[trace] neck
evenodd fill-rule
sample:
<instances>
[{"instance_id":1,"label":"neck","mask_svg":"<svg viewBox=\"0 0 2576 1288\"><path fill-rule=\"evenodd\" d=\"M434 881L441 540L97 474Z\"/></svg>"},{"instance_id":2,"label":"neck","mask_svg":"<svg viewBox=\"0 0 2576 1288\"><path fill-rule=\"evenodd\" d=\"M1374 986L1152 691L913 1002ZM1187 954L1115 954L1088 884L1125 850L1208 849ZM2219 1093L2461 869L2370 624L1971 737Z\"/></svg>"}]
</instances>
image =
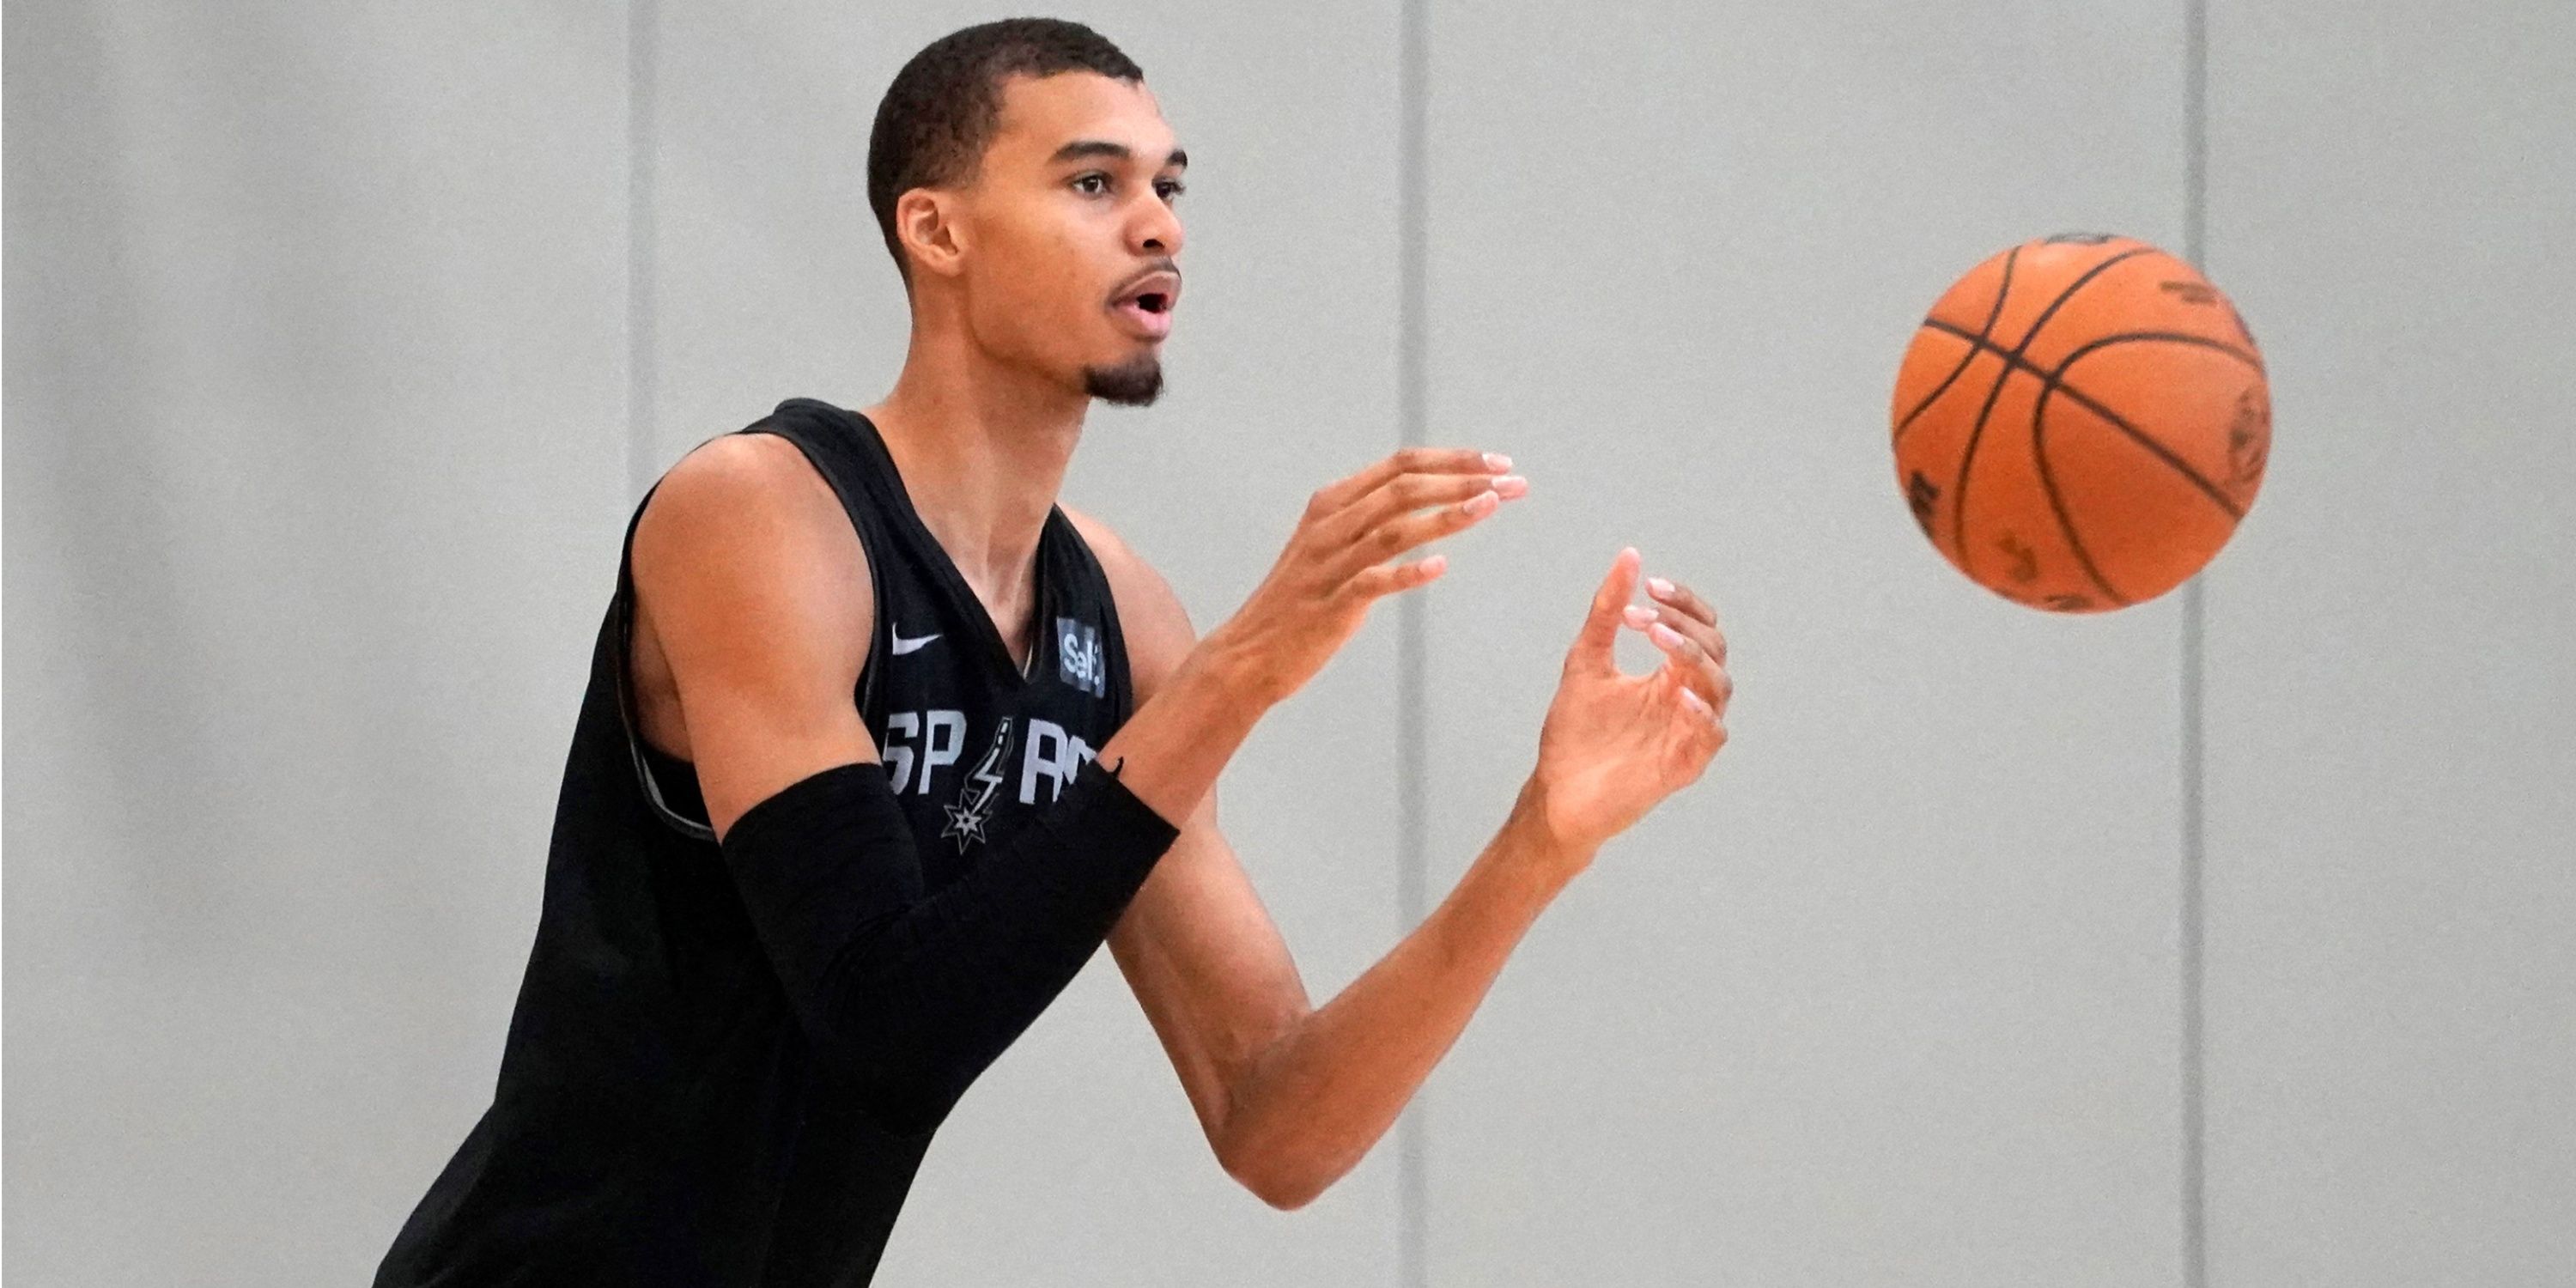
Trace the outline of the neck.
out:
<instances>
[{"instance_id":1,"label":"neck","mask_svg":"<svg viewBox=\"0 0 2576 1288\"><path fill-rule=\"evenodd\" d=\"M1081 431L1090 396L1028 370L1003 364L967 342L960 327L924 328L917 317L906 364L891 394L863 412L877 425L922 521L994 617L1007 639L1016 635L1034 584L1035 549Z\"/></svg>"}]
</instances>

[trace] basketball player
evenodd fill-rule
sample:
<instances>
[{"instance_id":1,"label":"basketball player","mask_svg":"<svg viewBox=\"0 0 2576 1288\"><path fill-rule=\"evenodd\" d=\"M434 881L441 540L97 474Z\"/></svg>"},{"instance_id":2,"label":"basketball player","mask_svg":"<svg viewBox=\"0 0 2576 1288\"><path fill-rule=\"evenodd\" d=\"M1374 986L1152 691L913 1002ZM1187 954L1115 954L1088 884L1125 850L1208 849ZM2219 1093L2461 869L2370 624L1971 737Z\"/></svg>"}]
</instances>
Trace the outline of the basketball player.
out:
<instances>
[{"instance_id":1,"label":"basketball player","mask_svg":"<svg viewBox=\"0 0 2576 1288\"><path fill-rule=\"evenodd\" d=\"M869 1280L930 1135L966 1089L1107 941L1167 1051L1221 1166L1273 1206L1303 1205L1361 1160L1455 1038L1527 926L1605 841L1701 772L1723 741L1724 644L1703 601L1682 586L1652 582L1653 607L1628 605L1640 565L1633 549L1616 557L1569 652L1527 785L1493 840L1435 913L1337 997L1317 1009L1215 822L1214 780L1258 719L1317 672L1380 599L1436 578L1442 560L1390 561L1487 518L1525 485L1482 452L1408 449L1318 491L1270 573L1234 616L1199 638L1166 583L1102 523L1053 504L1090 401L1151 403L1181 286L1180 152L1136 66L1096 33L1069 23L1020 19L958 31L915 56L885 96L869 146L870 200L909 290L914 332L894 391L862 414L799 397L669 469L635 514L565 770L537 932L491 1104L398 1234L378 1285L857 1285ZM1649 676L1621 674L1611 654L1621 624L1649 632L1667 657Z\"/></svg>"}]
</instances>

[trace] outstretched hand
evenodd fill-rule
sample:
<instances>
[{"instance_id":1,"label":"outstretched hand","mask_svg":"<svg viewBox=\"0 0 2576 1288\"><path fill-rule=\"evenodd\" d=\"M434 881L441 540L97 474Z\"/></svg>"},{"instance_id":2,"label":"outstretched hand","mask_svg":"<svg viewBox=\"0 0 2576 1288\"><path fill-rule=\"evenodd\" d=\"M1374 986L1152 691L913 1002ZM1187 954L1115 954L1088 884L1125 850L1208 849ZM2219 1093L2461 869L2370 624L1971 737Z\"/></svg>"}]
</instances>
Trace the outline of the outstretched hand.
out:
<instances>
[{"instance_id":1,"label":"outstretched hand","mask_svg":"<svg viewBox=\"0 0 2576 1288\"><path fill-rule=\"evenodd\" d=\"M1631 605L1642 560L1633 548L1621 551L1595 597L1567 658L1541 732L1538 765L1524 794L1524 805L1551 841L1587 861L1591 851L1635 822L1663 798L1696 780L1726 740L1723 718L1734 687L1725 669L1726 644L1711 607L1688 588L1657 578L1648 586L1656 606ZM1645 633L1665 657L1655 670L1642 676L1621 672L1613 650L1622 625Z\"/></svg>"},{"instance_id":2,"label":"outstretched hand","mask_svg":"<svg viewBox=\"0 0 2576 1288\"><path fill-rule=\"evenodd\" d=\"M1314 493L1291 539L1274 567L1238 612L1203 641L1201 647L1232 659L1250 697L1262 702L1277 702L1303 685L1355 632L1372 604L1383 597L1427 584L1446 568L1444 555L1399 563L1399 557L1429 542L1459 533L1493 514L1506 501L1526 494L1527 481L1509 473L1510 459L1477 450L1405 448L1359 472Z\"/></svg>"}]
</instances>

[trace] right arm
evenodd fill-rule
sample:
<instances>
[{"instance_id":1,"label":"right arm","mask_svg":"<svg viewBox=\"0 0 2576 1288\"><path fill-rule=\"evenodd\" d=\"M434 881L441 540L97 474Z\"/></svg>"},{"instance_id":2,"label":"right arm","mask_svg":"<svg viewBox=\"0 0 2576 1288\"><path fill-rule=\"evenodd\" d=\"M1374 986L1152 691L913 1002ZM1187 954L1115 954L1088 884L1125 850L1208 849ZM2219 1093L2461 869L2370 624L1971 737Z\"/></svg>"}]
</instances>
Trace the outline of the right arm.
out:
<instances>
[{"instance_id":1,"label":"right arm","mask_svg":"<svg viewBox=\"0 0 2576 1288\"><path fill-rule=\"evenodd\" d=\"M927 1129L1084 965L1172 838L1171 819L1188 817L1259 716L1304 683L1354 631L1373 600L1437 576L1440 559L1390 566L1384 560L1475 523L1493 506L1445 504L1484 487L1481 456L1411 449L1316 494L1286 551L1241 612L1209 635L1103 748L1056 804L935 895L924 891L917 852L851 698L873 626L865 557L837 501L792 445L768 435L736 435L703 446L665 476L637 528L632 574L672 673L710 821L781 983L816 1049L877 1088L897 1128Z\"/></svg>"},{"instance_id":2,"label":"right arm","mask_svg":"<svg viewBox=\"0 0 2576 1288\"><path fill-rule=\"evenodd\" d=\"M1107 764L1124 764L1121 782L1168 820L1190 817L1258 719L1310 679L1357 630L1370 606L1384 596L1428 584L1446 568L1445 555L1408 563L1387 562L1431 541L1462 531L1494 513L1501 501L1490 487L1508 463L1473 451L1409 447L1313 494L1285 550L1242 608L1192 647L1098 754Z\"/></svg>"},{"instance_id":3,"label":"right arm","mask_svg":"<svg viewBox=\"0 0 2576 1288\"><path fill-rule=\"evenodd\" d=\"M1083 966L1171 839L1172 829L1101 769L1087 765L1051 807L987 851L972 869L935 891L927 889L918 845L851 697L874 630L866 557L837 498L785 439L743 434L705 445L666 474L638 524L632 570L639 604L668 663L695 768L724 864L791 1011L816 1056L863 1088L871 1112L887 1130L909 1135L927 1132Z\"/></svg>"},{"instance_id":4,"label":"right arm","mask_svg":"<svg viewBox=\"0 0 2576 1288\"><path fill-rule=\"evenodd\" d=\"M878 762L879 750L851 700L873 631L873 593L864 552L836 494L788 439L771 434L736 434L712 439L675 464L656 488L636 526L631 569L638 605L670 667L710 824L720 840L751 805L818 771L842 764Z\"/></svg>"}]
</instances>

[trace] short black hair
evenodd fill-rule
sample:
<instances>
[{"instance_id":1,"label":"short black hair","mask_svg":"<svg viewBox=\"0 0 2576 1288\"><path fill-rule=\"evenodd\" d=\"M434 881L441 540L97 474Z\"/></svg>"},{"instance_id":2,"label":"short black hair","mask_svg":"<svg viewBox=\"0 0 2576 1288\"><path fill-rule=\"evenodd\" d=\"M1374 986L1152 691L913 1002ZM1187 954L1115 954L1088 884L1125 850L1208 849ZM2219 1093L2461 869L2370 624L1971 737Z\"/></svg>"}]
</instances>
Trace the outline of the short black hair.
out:
<instances>
[{"instance_id":1,"label":"short black hair","mask_svg":"<svg viewBox=\"0 0 2576 1288\"><path fill-rule=\"evenodd\" d=\"M908 287L910 266L894 227L895 204L902 194L915 188L949 186L970 178L998 129L1004 79L1013 75L1045 76L1085 70L1133 83L1142 81L1142 69L1109 40L1080 23L1046 18L1014 18L967 27L932 42L903 65L878 106L870 138L867 167L869 200L887 247Z\"/></svg>"}]
</instances>

